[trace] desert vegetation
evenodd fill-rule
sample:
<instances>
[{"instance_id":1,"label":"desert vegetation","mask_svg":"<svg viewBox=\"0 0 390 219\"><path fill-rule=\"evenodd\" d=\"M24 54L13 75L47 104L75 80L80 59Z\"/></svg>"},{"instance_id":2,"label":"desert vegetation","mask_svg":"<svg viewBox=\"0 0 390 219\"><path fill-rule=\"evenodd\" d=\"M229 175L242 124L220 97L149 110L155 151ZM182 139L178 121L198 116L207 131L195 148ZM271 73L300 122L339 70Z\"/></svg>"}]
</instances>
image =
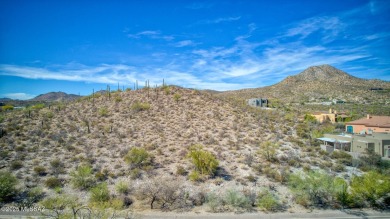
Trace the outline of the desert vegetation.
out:
<instances>
[{"instance_id":1,"label":"desert vegetation","mask_svg":"<svg viewBox=\"0 0 390 219\"><path fill-rule=\"evenodd\" d=\"M1 205L16 205L35 204L45 206L45 213L57 218L61 214L94 217L112 217L120 215L131 215L133 211L156 209L163 211L185 211L200 210L215 212L232 211L236 212L253 211L299 211L308 208L337 208L370 207L382 209L389 209L389 163L379 159L369 151L362 159L355 160L348 154L341 152L330 154L321 151L315 138L323 133L337 129L340 124L318 124L312 120L303 118L304 113L299 109L279 103L273 110L265 110L248 107L240 98L216 96L207 92L165 85L161 87L120 91L96 94L69 102L2 112L0 127L3 133L0 139L1 154L0 195Z\"/></svg>"}]
</instances>

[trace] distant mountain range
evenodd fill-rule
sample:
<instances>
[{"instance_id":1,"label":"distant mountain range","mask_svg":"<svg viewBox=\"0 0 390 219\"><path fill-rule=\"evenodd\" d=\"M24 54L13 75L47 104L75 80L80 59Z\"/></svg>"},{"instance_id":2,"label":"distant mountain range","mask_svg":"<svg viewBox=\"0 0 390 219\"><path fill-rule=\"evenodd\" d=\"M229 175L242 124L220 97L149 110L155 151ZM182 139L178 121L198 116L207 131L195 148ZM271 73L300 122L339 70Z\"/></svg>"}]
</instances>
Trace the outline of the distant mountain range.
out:
<instances>
[{"instance_id":1,"label":"distant mountain range","mask_svg":"<svg viewBox=\"0 0 390 219\"><path fill-rule=\"evenodd\" d=\"M82 97L81 96L73 94L69 94L62 92L50 92L48 93L39 95L36 97L29 100L32 101L43 101L48 102L65 101L69 101L74 100L80 97Z\"/></svg>"},{"instance_id":2,"label":"distant mountain range","mask_svg":"<svg viewBox=\"0 0 390 219\"><path fill-rule=\"evenodd\" d=\"M259 88L238 90L236 91L228 91L218 94L222 96L230 96L238 98L246 98L244 99L259 97L280 99L285 102L315 102L327 100L338 99L350 102L362 103L371 102L384 102L390 100L390 82L379 80L368 80L355 77L330 65L322 65L318 66L313 66L294 76L289 76L281 82L274 85ZM381 91L370 91L371 88L381 88Z\"/></svg>"},{"instance_id":3,"label":"distant mountain range","mask_svg":"<svg viewBox=\"0 0 390 219\"><path fill-rule=\"evenodd\" d=\"M74 100L81 97L82 96L72 94L68 94L63 92L50 92L48 93L39 95L36 97L31 99L25 100L21 100L6 98L0 98L0 104L10 104L16 106L26 106L37 103L44 102L56 102L63 101L65 102Z\"/></svg>"}]
</instances>

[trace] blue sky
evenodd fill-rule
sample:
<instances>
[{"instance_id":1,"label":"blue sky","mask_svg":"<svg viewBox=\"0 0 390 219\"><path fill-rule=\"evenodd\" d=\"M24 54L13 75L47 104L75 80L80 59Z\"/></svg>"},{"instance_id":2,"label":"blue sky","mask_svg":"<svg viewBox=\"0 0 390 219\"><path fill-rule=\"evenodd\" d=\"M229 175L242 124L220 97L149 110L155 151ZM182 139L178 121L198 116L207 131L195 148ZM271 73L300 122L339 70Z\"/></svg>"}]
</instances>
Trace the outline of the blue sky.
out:
<instances>
[{"instance_id":1,"label":"blue sky","mask_svg":"<svg viewBox=\"0 0 390 219\"><path fill-rule=\"evenodd\" d=\"M0 97L27 99L46 92L57 91L85 95L104 88L109 84L115 88L119 82L121 87L133 87L136 80L141 84L150 79L150 85L161 84L163 79L171 84L200 89L228 90L259 87L275 84L290 75L297 74L312 65L329 64L360 78L390 80L390 1L371 0L363 1L355 0L293 1L219 0L211 1L159 0L103 1L69 0L63 1L45 0L1 0L0 5Z\"/></svg>"}]
</instances>

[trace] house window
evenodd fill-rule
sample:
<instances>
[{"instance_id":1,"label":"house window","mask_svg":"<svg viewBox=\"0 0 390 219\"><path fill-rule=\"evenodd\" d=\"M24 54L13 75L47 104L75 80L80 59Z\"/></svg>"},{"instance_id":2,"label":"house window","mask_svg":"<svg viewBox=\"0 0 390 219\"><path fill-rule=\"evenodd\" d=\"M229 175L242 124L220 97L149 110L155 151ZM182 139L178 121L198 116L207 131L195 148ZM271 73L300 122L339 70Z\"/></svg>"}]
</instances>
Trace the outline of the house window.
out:
<instances>
[{"instance_id":1,"label":"house window","mask_svg":"<svg viewBox=\"0 0 390 219\"><path fill-rule=\"evenodd\" d=\"M387 157L386 154L385 155L385 157L390 158L390 146L387 146L387 150L386 150L385 154L387 151Z\"/></svg>"}]
</instances>

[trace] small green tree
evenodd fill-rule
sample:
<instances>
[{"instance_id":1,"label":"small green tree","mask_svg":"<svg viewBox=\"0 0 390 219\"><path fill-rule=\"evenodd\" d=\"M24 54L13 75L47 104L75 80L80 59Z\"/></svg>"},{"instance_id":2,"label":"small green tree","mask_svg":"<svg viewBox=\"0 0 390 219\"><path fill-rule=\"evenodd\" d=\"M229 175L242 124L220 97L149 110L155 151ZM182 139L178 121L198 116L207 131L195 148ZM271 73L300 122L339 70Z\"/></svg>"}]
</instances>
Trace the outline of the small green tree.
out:
<instances>
[{"instance_id":1,"label":"small green tree","mask_svg":"<svg viewBox=\"0 0 390 219\"><path fill-rule=\"evenodd\" d=\"M151 164L151 157L147 151L143 148L139 148L133 147L127 154L124 158L125 162L129 164L130 164L131 168L139 168L147 166Z\"/></svg>"},{"instance_id":2,"label":"small green tree","mask_svg":"<svg viewBox=\"0 0 390 219\"><path fill-rule=\"evenodd\" d=\"M71 182L74 187L81 189L87 189L91 187L95 184L95 179L92 172L92 168L91 167L86 165L81 165L83 166L80 166L74 171L70 173L71 177Z\"/></svg>"},{"instance_id":3,"label":"small green tree","mask_svg":"<svg viewBox=\"0 0 390 219\"><path fill-rule=\"evenodd\" d=\"M276 153L276 149L280 146L278 144L270 141L265 141L260 144L260 150L258 151L261 155L265 156L263 157L269 161L270 161L275 158L274 157Z\"/></svg>"},{"instance_id":4,"label":"small green tree","mask_svg":"<svg viewBox=\"0 0 390 219\"><path fill-rule=\"evenodd\" d=\"M42 213L45 217L56 218L82 218L81 215L90 215L91 213L90 209L87 207L80 204L77 197L65 195L58 195L56 196L47 198L40 202L40 203L45 209Z\"/></svg>"},{"instance_id":5,"label":"small green tree","mask_svg":"<svg viewBox=\"0 0 390 219\"><path fill-rule=\"evenodd\" d=\"M0 171L0 203L3 202L10 201L16 194L17 193L16 186L18 183L18 181L16 177L9 172Z\"/></svg>"},{"instance_id":6,"label":"small green tree","mask_svg":"<svg viewBox=\"0 0 390 219\"><path fill-rule=\"evenodd\" d=\"M264 190L258 194L257 202L257 206L261 208L262 209L269 211L277 211L281 204L279 202L276 196L272 194L269 190Z\"/></svg>"},{"instance_id":7,"label":"small green tree","mask_svg":"<svg viewBox=\"0 0 390 219\"><path fill-rule=\"evenodd\" d=\"M375 171L371 171L361 176L354 176L351 181L350 186L352 195L355 200L366 201L373 207L385 208L384 203L381 203L380 200L390 193L390 176L379 173Z\"/></svg>"},{"instance_id":8,"label":"small green tree","mask_svg":"<svg viewBox=\"0 0 390 219\"><path fill-rule=\"evenodd\" d=\"M209 175L213 176L215 173L219 164L218 160L216 159L214 155L207 151L203 150L203 146L198 144L190 147L190 149L187 155L195 166L196 171L198 171L203 175Z\"/></svg>"},{"instance_id":9,"label":"small green tree","mask_svg":"<svg viewBox=\"0 0 390 219\"><path fill-rule=\"evenodd\" d=\"M324 206L332 204L333 200L336 199L338 193L342 192L343 187L342 179L332 177L329 175L320 171L310 171L306 174L300 173L291 174L288 182L289 186L296 198L301 204L305 203L305 206L312 204L313 205Z\"/></svg>"},{"instance_id":10,"label":"small green tree","mask_svg":"<svg viewBox=\"0 0 390 219\"><path fill-rule=\"evenodd\" d=\"M104 204L102 203L107 202L110 200L110 196L109 191L107 185L107 183L102 183L90 189L91 196L90 197L90 202L96 204Z\"/></svg>"}]
</instances>

